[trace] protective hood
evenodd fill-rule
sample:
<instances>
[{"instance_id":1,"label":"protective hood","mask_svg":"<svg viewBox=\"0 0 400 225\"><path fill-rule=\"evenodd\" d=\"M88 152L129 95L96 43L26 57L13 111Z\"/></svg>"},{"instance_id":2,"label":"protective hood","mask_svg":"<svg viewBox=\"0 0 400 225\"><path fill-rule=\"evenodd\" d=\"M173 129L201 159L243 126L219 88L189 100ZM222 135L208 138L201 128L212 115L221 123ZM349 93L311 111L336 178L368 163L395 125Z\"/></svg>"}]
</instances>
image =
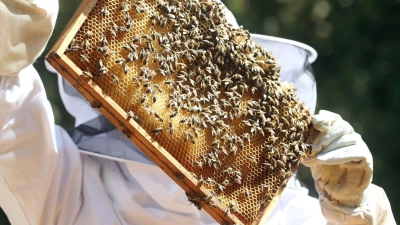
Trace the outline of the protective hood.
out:
<instances>
[{"instance_id":1,"label":"protective hood","mask_svg":"<svg viewBox=\"0 0 400 225\"><path fill-rule=\"evenodd\" d=\"M311 47L302 43L286 39L262 35L256 34L250 34L253 40L267 50L272 52L281 66L281 73L280 71L281 80L294 84L297 89L296 93L300 100L304 102L312 114L315 112L317 95L316 90L316 83L311 65L317 59L317 52Z\"/></svg>"},{"instance_id":2,"label":"protective hood","mask_svg":"<svg viewBox=\"0 0 400 225\"><path fill-rule=\"evenodd\" d=\"M58 0L0 0L0 7L0 75L9 76L16 74L23 69L34 62L43 51L52 32L54 27L58 11Z\"/></svg>"}]
</instances>

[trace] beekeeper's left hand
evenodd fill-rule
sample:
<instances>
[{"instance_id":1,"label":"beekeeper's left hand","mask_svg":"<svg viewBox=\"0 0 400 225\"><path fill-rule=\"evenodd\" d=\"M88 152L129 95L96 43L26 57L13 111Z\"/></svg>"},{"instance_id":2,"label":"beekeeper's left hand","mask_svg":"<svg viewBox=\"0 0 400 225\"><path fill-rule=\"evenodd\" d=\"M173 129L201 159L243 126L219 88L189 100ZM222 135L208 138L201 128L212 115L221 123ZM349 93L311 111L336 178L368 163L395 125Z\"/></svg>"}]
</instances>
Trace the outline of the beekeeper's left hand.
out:
<instances>
[{"instance_id":1,"label":"beekeeper's left hand","mask_svg":"<svg viewBox=\"0 0 400 225\"><path fill-rule=\"evenodd\" d=\"M328 111L321 110L318 114L313 116L312 121L314 128L319 131L312 142L313 150L310 157L304 161L304 164L310 168L314 179L316 188L319 193L319 197L321 209L324 216L331 224L392 224L394 220L391 210L390 205L384 192L381 188L371 184L373 167L372 164L372 156L367 146L359 134L355 132L350 124L342 119L339 115Z\"/></svg>"},{"instance_id":2,"label":"beekeeper's left hand","mask_svg":"<svg viewBox=\"0 0 400 225\"><path fill-rule=\"evenodd\" d=\"M43 51L48 40L53 30L58 12L58 0L2 0L0 3L0 45L0 76L9 76L14 75L30 65L36 60Z\"/></svg>"}]
</instances>

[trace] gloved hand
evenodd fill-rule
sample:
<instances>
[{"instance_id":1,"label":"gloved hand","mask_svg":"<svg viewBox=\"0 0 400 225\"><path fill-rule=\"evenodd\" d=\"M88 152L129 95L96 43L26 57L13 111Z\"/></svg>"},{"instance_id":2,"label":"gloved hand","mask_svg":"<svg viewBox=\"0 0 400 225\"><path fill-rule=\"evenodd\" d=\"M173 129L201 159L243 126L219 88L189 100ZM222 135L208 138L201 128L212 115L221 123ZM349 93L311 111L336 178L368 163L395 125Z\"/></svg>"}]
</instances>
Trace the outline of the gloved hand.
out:
<instances>
[{"instance_id":1,"label":"gloved hand","mask_svg":"<svg viewBox=\"0 0 400 225\"><path fill-rule=\"evenodd\" d=\"M324 216L328 221L339 224L374 224L371 220L371 212L368 208L369 206L367 189L372 179L372 156L368 148L359 134L355 133L352 127L337 114L327 111L320 110L319 114L312 116L313 126L319 131L312 142L313 150L311 156L304 161L304 165L310 167L315 183L316 188L319 193L319 197L321 209Z\"/></svg>"},{"instance_id":2,"label":"gloved hand","mask_svg":"<svg viewBox=\"0 0 400 225\"><path fill-rule=\"evenodd\" d=\"M58 11L58 1L54 0L0 0L0 44L1 48L0 55L0 76L12 76L33 63L39 56L42 53L54 27Z\"/></svg>"}]
</instances>

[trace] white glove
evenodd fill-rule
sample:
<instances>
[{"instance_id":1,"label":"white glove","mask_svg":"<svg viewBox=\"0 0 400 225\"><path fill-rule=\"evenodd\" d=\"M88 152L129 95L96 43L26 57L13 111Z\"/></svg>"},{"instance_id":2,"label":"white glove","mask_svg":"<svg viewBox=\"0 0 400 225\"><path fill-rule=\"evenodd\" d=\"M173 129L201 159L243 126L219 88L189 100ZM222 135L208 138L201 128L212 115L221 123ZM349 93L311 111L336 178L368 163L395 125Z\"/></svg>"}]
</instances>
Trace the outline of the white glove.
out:
<instances>
[{"instance_id":1,"label":"white glove","mask_svg":"<svg viewBox=\"0 0 400 225\"><path fill-rule=\"evenodd\" d=\"M14 75L34 62L41 53L42 53L54 27L58 10L58 0L0 0L0 44L1 48L0 53L0 75Z\"/></svg>"},{"instance_id":2,"label":"white glove","mask_svg":"<svg viewBox=\"0 0 400 225\"><path fill-rule=\"evenodd\" d=\"M313 126L319 131L312 142L313 148L311 156L304 161L304 165L310 167L315 183L316 188L319 194L319 199L322 212L325 218L329 221L328 224L382 224L382 221L390 221L381 217L392 216L389 203L382 189L370 184L372 177L372 156L368 148L359 134L355 133L352 127L337 114L327 111L322 110L317 114L312 117Z\"/></svg>"}]
</instances>

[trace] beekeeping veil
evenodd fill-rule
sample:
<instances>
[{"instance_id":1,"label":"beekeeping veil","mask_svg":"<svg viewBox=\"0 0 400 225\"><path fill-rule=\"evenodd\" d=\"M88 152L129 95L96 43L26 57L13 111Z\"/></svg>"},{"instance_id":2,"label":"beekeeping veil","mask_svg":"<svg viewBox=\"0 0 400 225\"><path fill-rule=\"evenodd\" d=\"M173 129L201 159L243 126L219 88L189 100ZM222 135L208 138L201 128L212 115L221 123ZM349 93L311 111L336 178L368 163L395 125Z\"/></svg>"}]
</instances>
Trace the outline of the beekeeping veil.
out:
<instances>
[{"instance_id":1,"label":"beekeeping veil","mask_svg":"<svg viewBox=\"0 0 400 225\"><path fill-rule=\"evenodd\" d=\"M118 131L115 128L110 122L95 109L91 108L87 100L66 81L59 75L59 88L62 99L68 112L76 118L75 129L70 134L80 148L93 152L99 153L104 157L115 157L130 160L144 162L149 162L149 159ZM281 64L281 81L286 81L294 84L297 89L297 94L302 102L303 100L313 114L316 104L316 86L311 67L311 63L315 61L317 55L314 49L304 44L284 39L261 35L251 34L252 39L266 49L273 52L277 59ZM229 23L237 27L237 23L231 12L227 10L227 18ZM105 140L108 138L112 138L115 141ZM136 152L131 150L136 148Z\"/></svg>"},{"instance_id":2,"label":"beekeeping veil","mask_svg":"<svg viewBox=\"0 0 400 225\"><path fill-rule=\"evenodd\" d=\"M53 30L58 10L58 1L36 0L2 0L0 3L0 45L2 49L0 51L0 75L4 76L15 74L33 63L43 51L48 40Z\"/></svg>"}]
</instances>

